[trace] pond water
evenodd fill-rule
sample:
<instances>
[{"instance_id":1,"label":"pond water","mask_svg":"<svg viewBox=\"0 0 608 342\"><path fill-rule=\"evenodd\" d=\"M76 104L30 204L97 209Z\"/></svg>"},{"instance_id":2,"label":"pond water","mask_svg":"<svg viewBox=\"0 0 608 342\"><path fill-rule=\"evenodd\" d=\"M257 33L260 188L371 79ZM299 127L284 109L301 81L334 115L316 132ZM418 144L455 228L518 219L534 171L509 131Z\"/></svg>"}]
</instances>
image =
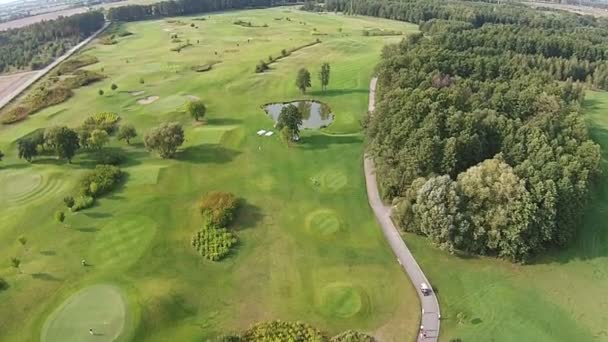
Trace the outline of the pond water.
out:
<instances>
[{"instance_id":1,"label":"pond water","mask_svg":"<svg viewBox=\"0 0 608 342\"><path fill-rule=\"evenodd\" d=\"M263 108L270 117L276 122L278 119L282 109L287 106L292 105L296 106L302 114L302 124L299 128L308 129L316 129L326 127L334 121L334 116L331 112L329 106L323 103L316 101L300 100L302 101L296 101L284 103L273 103L262 106Z\"/></svg>"}]
</instances>

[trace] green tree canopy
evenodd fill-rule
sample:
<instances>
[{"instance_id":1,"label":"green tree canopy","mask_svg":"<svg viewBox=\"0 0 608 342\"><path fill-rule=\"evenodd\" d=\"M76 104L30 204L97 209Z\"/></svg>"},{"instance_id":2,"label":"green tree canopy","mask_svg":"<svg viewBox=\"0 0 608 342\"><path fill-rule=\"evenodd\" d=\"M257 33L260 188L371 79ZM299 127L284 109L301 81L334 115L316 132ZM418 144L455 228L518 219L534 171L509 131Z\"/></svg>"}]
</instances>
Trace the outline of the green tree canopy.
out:
<instances>
[{"instance_id":1,"label":"green tree canopy","mask_svg":"<svg viewBox=\"0 0 608 342\"><path fill-rule=\"evenodd\" d=\"M196 101L192 101L188 102L187 106L187 110L190 116L196 120L197 121L198 121L203 118L206 112L206 107L205 105L202 101L198 100L194 100Z\"/></svg>"},{"instance_id":2,"label":"green tree canopy","mask_svg":"<svg viewBox=\"0 0 608 342\"><path fill-rule=\"evenodd\" d=\"M303 94L305 93L307 88L311 87L311 79L310 72L305 68L301 68L298 72L295 83L297 87L302 93Z\"/></svg>"},{"instance_id":3,"label":"green tree canopy","mask_svg":"<svg viewBox=\"0 0 608 342\"><path fill-rule=\"evenodd\" d=\"M170 123L164 123L148 132L144 138L144 142L148 150L157 152L162 158L172 158L176 152L178 147L182 145L184 141L184 132L182 126L176 122L172 122Z\"/></svg>"}]
</instances>

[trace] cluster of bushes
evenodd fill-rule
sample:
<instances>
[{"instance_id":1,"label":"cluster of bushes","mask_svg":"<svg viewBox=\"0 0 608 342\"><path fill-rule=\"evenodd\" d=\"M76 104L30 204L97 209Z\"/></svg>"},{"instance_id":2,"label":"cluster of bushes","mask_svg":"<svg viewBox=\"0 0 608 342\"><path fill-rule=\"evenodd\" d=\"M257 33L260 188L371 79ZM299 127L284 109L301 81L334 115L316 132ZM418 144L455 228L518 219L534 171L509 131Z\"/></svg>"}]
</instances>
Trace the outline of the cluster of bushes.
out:
<instances>
[{"instance_id":1,"label":"cluster of bushes","mask_svg":"<svg viewBox=\"0 0 608 342\"><path fill-rule=\"evenodd\" d=\"M605 63L601 53L590 47L607 45L608 30L593 19L558 11L546 17L545 13L526 8L524 12L513 5L497 6L480 3L468 5L464 18L460 3L433 3L420 34L411 35L399 44L385 47L378 70L378 101L376 110L365 122L370 152L375 161L379 184L385 199L394 200L394 219L404 229L427 236L437 245L449 251L496 256L519 262L526 262L546 248L565 245L572 240L588 199L590 186L599 172L601 157L599 146L591 140L580 109L585 85L563 75L579 70L581 79L594 63ZM406 8L428 8L428 2L395 3L369 0L355 0L356 13L408 18L419 13L405 12ZM572 45L572 35L579 43L575 49Z\"/></svg>"},{"instance_id":2,"label":"cluster of bushes","mask_svg":"<svg viewBox=\"0 0 608 342\"><path fill-rule=\"evenodd\" d=\"M76 197L69 196L64 198L64 204L73 211L75 212L92 207L95 203L95 199L111 191L120 183L124 176L124 174L118 167L111 165L97 165L94 170L89 171L80 179L76 193L77 193Z\"/></svg>"},{"instance_id":3,"label":"cluster of bushes","mask_svg":"<svg viewBox=\"0 0 608 342\"><path fill-rule=\"evenodd\" d=\"M238 242L236 235L224 228L219 228L209 224L205 224L202 229L195 234L192 240L192 245L200 255L211 261L218 261L224 258L229 253L231 248Z\"/></svg>"},{"instance_id":4,"label":"cluster of bushes","mask_svg":"<svg viewBox=\"0 0 608 342\"><path fill-rule=\"evenodd\" d=\"M267 61L262 60L256 65L255 70L256 73L261 73L269 69L269 65L283 58L287 57L293 53L301 49L315 45L321 43L321 39L317 39L314 41L294 48L288 49L282 49L280 55L275 57L269 56Z\"/></svg>"},{"instance_id":5,"label":"cluster of bushes","mask_svg":"<svg viewBox=\"0 0 608 342\"><path fill-rule=\"evenodd\" d=\"M236 25L247 27L268 27L268 25L267 24L259 25L255 25L250 22L248 22L241 20L237 20L233 23Z\"/></svg>"},{"instance_id":6,"label":"cluster of bushes","mask_svg":"<svg viewBox=\"0 0 608 342\"><path fill-rule=\"evenodd\" d=\"M300 322L286 322L277 320L275 321L263 322L254 325L250 328L242 333L237 335L226 335L219 338L218 341L223 342L246 342L269 341L306 341L329 342L373 342L377 341L371 336L355 331L348 331L332 337L328 336L316 328L308 324Z\"/></svg>"},{"instance_id":7,"label":"cluster of bushes","mask_svg":"<svg viewBox=\"0 0 608 342\"><path fill-rule=\"evenodd\" d=\"M179 53L184 49L192 46L192 45L189 41L189 40L185 43L181 43L177 46L170 49L170 51L178 52Z\"/></svg>"},{"instance_id":8,"label":"cluster of bushes","mask_svg":"<svg viewBox=\"0 0 608 342\"><path fill-rule=\"evenodd\" d=\"M363 36L398 36L403 34L402 32L398 31L389 30L373 29L366 29L362 31Z\"/></svg>"},{"instance_id":9,"label":"cluster of bushes","mask_svg":"<svg viewBox=\"0 0 608 342\"><path fill-rule=\"evenodd\" d=\"M200 255L212 261L219 261L227 255L238 240L235 234L224 228L232 222L234 215L239 203L237 198L231 193L217 192L211 192L204 196L199 203L199 209L205 221L202 229L195 234L192 240L192 245Z\"/></svg>"},{"instance_id":10,"label":"cluster of bushes","mask_svg":"<svg viewBox=\"0 0 608 342\"><path fill-rule=\"evenodd\" d=\"M7 281L3 278L0 277L0 292L5 290L8 289L9 285Z\"/></svg>"},{"instance_id":11,"label":"cluster of bushes","mask_svg":"<svg viewBox=\"0 0 608 342\"><path fill-rule=\"evenodd\" d=\"M54 75L40 84L25 97L13 105L8 107L1 113L1 124L12 124L23 120L28 116L50 106L62 103L74 95L72 90L101 80L106 77L96 72L85 70L79 70L78 68L97 62L97 58L89 56L83 55L62 63L54 73Z\"/></svg>"}]
</instances>

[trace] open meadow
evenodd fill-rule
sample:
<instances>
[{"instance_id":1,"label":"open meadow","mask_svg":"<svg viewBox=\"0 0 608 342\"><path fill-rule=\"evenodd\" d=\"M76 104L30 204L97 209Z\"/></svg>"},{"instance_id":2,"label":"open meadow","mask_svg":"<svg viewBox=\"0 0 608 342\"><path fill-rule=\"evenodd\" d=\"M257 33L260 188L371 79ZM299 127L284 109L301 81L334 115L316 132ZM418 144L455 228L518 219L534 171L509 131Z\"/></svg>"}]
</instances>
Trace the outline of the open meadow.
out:
<instances>
[{"instance_id":1,"label":"open meadow","mask_svg":"<svg viewBox=\"0 0 608 342\"><path fill-rule=\"evenodd\" d=\"M83 341L93 328L96 340L199 341L242 330L259 321L275 319L307 322L333 335L348 329L370 333L385 341L413 341L419 319L419 305L416 293L394 258L367 204L362 166L363 144L360 121L367 110L368 86L383 45L401 40L404 35L364 36L362 31L415 33L415 25L380 19L300 12L292 8L273 8L131 23L120 28L133 33L108 46L95 42L79 54L97 57L100 61L84 68L107 76L101 81L74 90L74 96L66 102L45 109L16 124L0 127L0 149L7 155L0 163L0 275L9 285L0 294L0 341ZM28 162L17 158L17 140L41 128L62 125L77 128L88 115L110 111L120 115L120 124L133 123L139 134L129 145L112 138L105 150L122 151L127 160L119 167L128 175L118 189L99 199L94 207L75 213L67 211L63 225L53 220L54 212L66 209L61 199L73 192L80 176L96 165L89 152L79 152L71 164L45 157ZM225 260L210 262L196 253L190 241L203 222L196 203L208 191L230 191L243 201L230 228L239 238L238 245ZM304 130L301 141L290 149L280 142L279 136L259 137L257 130L273 130L273 122L262 109L262 104L303 99L320 100L329 106L336 120L324 130ZM183 124L186 140L174 159L164 160L145 150L142 138L152 127L171 120ZM185 111L185 103L198 97L208 106L204 123L195 122ZM268 72L254 73L257 62L320 39L320 43L298 50L270 65ZM295 86L296 72L303 66L311 70L313 87L303 96ZM323 93L317 75L323 62L331 63L329 88ZM21 260L20 269L12 268L9 261L13 256ZM235 25L238 20L252 25Z\"/></svg>"}]
</instances>

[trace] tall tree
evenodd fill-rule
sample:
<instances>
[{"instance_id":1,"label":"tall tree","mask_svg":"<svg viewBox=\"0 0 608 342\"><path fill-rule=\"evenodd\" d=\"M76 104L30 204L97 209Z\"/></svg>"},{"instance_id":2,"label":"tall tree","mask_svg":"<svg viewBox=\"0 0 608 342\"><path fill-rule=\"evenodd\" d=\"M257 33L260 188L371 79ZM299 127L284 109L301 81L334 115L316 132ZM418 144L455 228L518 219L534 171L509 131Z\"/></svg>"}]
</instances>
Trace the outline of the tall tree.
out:
<instances>
[{"instance_id":1,"label":"tall tree","mask_svg":"<svg viewBox=\"0 0 608 342\"><path fill-rule=\"evenodd\" d=\"M44 144L49 150L53 151L58 158L65 159L70 163L73 157L80 146L78 135L74 130L64 126L55 126L44 131Z\"/></svg>"},{"instance_id":2,"label":"tall tree","mask_svg":"<svg viewBox=\"0 0 608 342\"><path fill-rule=\"evenodd\" d=\"M289 134L292 141L296 141L299 140L299 130L302 123L302 115L299 109L295 106L290 104L290 105L283 107L277 121L276 126L278 130L282 132L286 128Z\"/></svg>"},{"instance_id":3,"label":"tall tree","mask_svg":"<svg viewBox=\"0 0 608 342\"><path fill-rule=\"evenodd\" d=\"M89 147L95 150L100 150L103 146L107 144L109 140L109 136L107 132L104 130L96 129L91 132L88 142Z\"/></svg>"},{"instance_id":4,"label":"tall tree","mask_svg":"<svg viewBox=\"0 0 608 342\"><path fill-rule=\"evenodd\" d=\"M307 88L311 87L311 79L310 72L305 68L301 68L298 72L296 79L296 85L299 90L304 94L305 93Z\"/></svg>"},{"instance_id":5,"label":"tall tree","mask_svg":"<svg viewBox=\"0 0 608 342\"><path fill-rule=\"evenodd\" d=\"M25 138L18 141L18 156L20 159L24 159L30 163L38 153L38 145L34 139Z\"/></svg>"},{"instance_id":6,"label":"tall tree","mask_svg":"<svg viewBox=\"0 0 608 342\"><path fill-rule=\"evenodd\" d=\"M198 121L202 118L203 118L206 112L206 108L205 104L201 101L200 100L196 100L194 101L190 101L187 105L187 110L191 117Z\"/></svg>"},{"instance_id":7,"label":"tall tree","mask_svg":"<svg viewBox=\"0 0 608 342\"><path fill-rule=\"evenodd\" d=\"M124 124L122 125L121 125L117 134L118 141L119 140L125 140L130 146L130 140L136 137L138 135L134 126L130 124Z\"/></svg>"},{"instance_id":8,"label":"tall tree","mask_svg":"<svg viewBox=\"0 0 608 342\"><path fill-rule=\"evenodd\" d=\"M157 152L162 158L172 158L176 152L178 147L182 145L184 141L184 132L182 126L176 122L164 123L153 129L145 136L144 141L145 145L148 150Z\"/></svg>"},{"instance_id":9,"label":"tall tree","mask_svg":"<svg viewBox=\"0 0 608 342\"><path fill-rule=\"evenodd\" d=\"M329 63L323 63L319 74L319 78L321 83L322 89L324 91L326 90L329 83L330 75L330 67Z\"/></svg>"}]
</instances>

